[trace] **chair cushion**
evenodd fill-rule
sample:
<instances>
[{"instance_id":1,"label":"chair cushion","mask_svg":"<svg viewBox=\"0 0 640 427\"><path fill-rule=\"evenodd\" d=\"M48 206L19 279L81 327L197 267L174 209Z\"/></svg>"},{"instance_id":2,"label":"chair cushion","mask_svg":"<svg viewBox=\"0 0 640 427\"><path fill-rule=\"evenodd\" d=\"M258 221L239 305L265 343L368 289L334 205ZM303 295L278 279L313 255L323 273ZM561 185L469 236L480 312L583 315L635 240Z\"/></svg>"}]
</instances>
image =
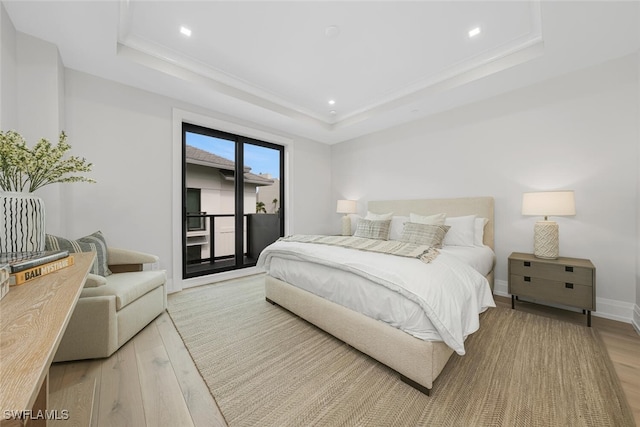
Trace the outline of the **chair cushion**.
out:
<instances>
[{"instance_id":1,"label":"chair cushion","mask_svg":"<svg viewBox=\"0 0 640 427\"><path fill-rule=\"evenodd\" d=\"M87 297L115 295L116 299L116 311L117 311L149 292L164 284L166 280L165 270L153 270L151 271L146 271L119 273L112 274L106 278L107 284L103 286L82 289L80 298Z\"/></svg>"}]
</instances>

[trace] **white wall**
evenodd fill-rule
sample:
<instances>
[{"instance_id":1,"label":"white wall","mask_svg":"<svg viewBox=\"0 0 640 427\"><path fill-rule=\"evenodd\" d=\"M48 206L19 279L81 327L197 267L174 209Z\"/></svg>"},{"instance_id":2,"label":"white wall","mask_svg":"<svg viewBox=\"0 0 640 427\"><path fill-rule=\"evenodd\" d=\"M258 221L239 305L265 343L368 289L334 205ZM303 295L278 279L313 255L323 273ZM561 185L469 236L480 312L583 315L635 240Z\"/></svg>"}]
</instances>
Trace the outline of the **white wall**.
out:
<instances>
[{"instance_id":1,"label":"white wall","mask_svg":"<svg viewBox=\"0 0 640 427\"><path fill-rule=\"evenodd\" d=\"M479 196L495 197L496 242L496 291L506 294L507 258L512 251L532 252L535 218L521 216L521 198L524 191L566 189L575 189L577 216L565 218L554 218L560 225L560 255L592 259L597 269L597 311L601 315L630 321L636 294L638 131L638 59L634 55L612 62L391 129L332 146L332 199L355 198L359 200L360 213L365 213L368 200ZM334 221L336 230L340 220L337 216Z\"/></svg>"},{"instance_id":2,"label":"white wall","mask_svg":"<svg viewBox=\"0 0 640 427\"><path fill-rule=\"evenodd\" d=\"M57 47L53 44L19 32L16 38L18 67L17 71L18 105L18 127L22 135L30 142L44 137L56 142L64 124L64 99L61 95L64 91L64 70L62 66Z\"/></svg>"},{"instance_id":3,"label":"white wall","mask_svg":"<svg viewBox=\"0 0 640 427\"><path fill-rule=\"evenodd\" d=\"M46 138L55 143L64 124L64 69L55 45L15 31L14 27L5 10L4 5L0 4L0 127L3 131L16 130L25 138L28 144L32 145L41 138ZM48 211L57 212L60 208L62 189L57 183L36 191L36 195L42 197ZM47 229L57 232L64 231L60 215L47 215L46 220Z\"/></svg>"},{"instance_id":4,"label":"white wall","mask_svg":"<svg viewBox=\"0 0 640 427\"><path fill-rule=\"evenodd\" d=\"M57 143L60 132L64 130L64 69L57 47L50 43L19 32L16 35L16 78L15 85L17 89L17 124L16 129L26 140L31 147L41 138L49 139L53 144ZM59 184L52 184L36 190L35 194L45 200L45 211L55 213L61 209L61 199L65 189ZM51 233L64 234L66 230L62 215L48 214L46 218L46 230Z\"/></svg>"},{"instance_id":5,"label":"white wall","mask_svg":"<svg viewBox=\"0 0 640 427\"><path fill-rule=\"evenodd\" d=\"M18 125L17 108L16 61L16 31L5 9L4 5L0 2L0 130L5 131L16 129Z\"/></svg>"}]
</instances>

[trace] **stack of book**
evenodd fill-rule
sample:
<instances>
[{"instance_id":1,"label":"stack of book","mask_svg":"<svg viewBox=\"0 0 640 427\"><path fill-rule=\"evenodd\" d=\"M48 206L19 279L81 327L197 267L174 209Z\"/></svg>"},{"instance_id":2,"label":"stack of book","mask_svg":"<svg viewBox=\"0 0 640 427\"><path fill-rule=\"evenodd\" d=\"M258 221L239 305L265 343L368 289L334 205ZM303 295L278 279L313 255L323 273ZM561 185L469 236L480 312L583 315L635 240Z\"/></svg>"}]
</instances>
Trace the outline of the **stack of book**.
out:
<instances>
[{"instance_id":1,"label":"stack of book","mask_svg":"<svg viewBox=\"0 0 640 427\"><path fill-rule=\"evenodd\" d=\"M73 265L75 259L65 250L60 251L43 251L31 252L9 253L0 253L0 265L4 264L8 265L9 275L9 283L11 286L20 285L29 281L69 266Z\"/></svg>"},{"instance_id":2,"label":"stack of book","mask_svg":"<svg viewBox=\"0 0 640 427\"><path fill-rule=\"evenodd\" d=\"M10 268L9 264L4 264L0 263L0 300L7 294L9 290L10 276Z\"/></svg>"}]
</instances>

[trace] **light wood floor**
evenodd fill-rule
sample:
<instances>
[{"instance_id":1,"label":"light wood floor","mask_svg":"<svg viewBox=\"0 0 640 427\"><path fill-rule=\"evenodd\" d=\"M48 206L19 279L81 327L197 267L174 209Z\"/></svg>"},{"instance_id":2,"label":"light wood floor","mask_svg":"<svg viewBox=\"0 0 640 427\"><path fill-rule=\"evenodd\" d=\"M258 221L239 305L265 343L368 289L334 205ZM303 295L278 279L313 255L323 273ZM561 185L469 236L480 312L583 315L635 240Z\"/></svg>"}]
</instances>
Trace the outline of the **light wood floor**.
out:
<instances>
[{"instance_id":1,"label":"light wood floor","mask_svg":"<svg viewBox=\"0 0 640 427\"><path fill-rule=\"evenodd\" d=\"M109 358L88 361L57 363L50 368L50 395L79 383L96 382L95 396L91 421L91 427L105 426L122 427L160 427L164 426L197 427L215 427L227 425L208 389L197 370L180 337L167 313L163 313L131 340ZM81 412L83 408L64 407L56 408L51 405L51 409L69 409L70 422L74 420L74 411ZM75 424L62 422L61 426L70 427Z\"/></svg>"},{"instance_id":2,"label":"light wood floor","mask_svg":"<svg viewBox=\"0 0 640 427\"><path fill-rule=\"evenodd\" d=\"M159 317L108 359L54 364L50 371L50 394L59 393L75 386L95 382L96 388L91 427L106 426L131 427L192 426L226 426L224 419L194 365L169 316L165 313ZM636 423L640 427L640 337L631 325L593 316L592 325L599 331L613 362L634 415ZM586 324L585 315L519 301L516 309L576 323ZM88 408L75 407L67 402L64 407L51 409L69 409L70 421L61 425L68 427L81 424L73 423L74 415L87 412ZM495 297L498 306L510 307L510 298Z\"/></svg>"}]
</instances>

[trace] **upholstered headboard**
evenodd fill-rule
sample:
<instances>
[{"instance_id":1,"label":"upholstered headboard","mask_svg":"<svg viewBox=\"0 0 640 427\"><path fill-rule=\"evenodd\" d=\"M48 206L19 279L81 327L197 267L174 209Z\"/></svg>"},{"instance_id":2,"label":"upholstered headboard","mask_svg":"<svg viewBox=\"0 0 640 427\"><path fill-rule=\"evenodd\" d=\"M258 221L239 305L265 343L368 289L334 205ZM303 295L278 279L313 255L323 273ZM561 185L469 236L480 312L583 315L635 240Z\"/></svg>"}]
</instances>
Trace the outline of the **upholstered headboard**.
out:
<instances>
[{"instance_id":1,"label":"upholstered headboard","mask_svg":"<svg viewBox=\"0 0 640 427\"><path fill-rule=\"evenodd\" d=\"M392 212L396 215L401 216L407 216L411 213L426 215L444 213L449 217L470 215L474 214L488 219L484 232L483 243L488 246L494 249L494 201L492 197L471 197L467 198L433 199L400 200L384 201L370 201L368 204L368 211L375 213L385 213Z\"/></svg>"},{"instance_id":2,"label":"upholstered headboard","mask_svg":"<svg viewBox=\"0 0 640 427\"><path fill-rule=\"evenodd\" d=\"M401 216L407 216L411 213L423 215L428 215L440 213L444 213L449 217L471 215L475 214L479 217L487 218L488 222L484 228L483 243L495 250L494 243L494 199L491 197L470 197L468 198L432 199L400 200L384 201L370 201L368 204L368 211L379 214L393 212L394 215ZM487 277L493 291L494 284L493 271L491 271Z\"/></svg>"}]
</instances>

